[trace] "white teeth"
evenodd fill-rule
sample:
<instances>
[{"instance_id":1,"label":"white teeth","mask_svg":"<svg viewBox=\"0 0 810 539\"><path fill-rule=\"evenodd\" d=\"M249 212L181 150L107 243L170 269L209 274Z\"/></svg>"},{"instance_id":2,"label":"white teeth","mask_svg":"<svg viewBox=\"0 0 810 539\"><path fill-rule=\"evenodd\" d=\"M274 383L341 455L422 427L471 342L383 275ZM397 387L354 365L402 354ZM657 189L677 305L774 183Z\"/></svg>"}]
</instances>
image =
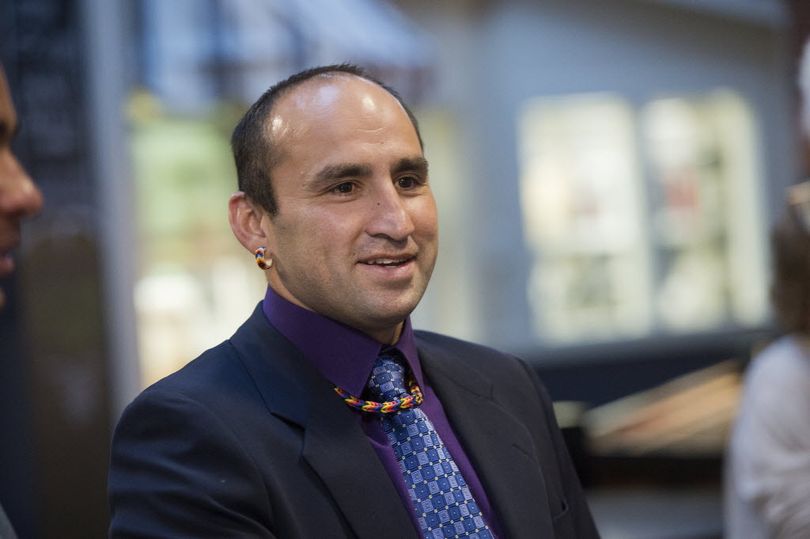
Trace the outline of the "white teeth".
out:
<instances>
[{"instance_id":1,"label":"white teeth","mask_svg":"<svg viewBox=\"0 0 810 539\"><path fill-rule=\"evenodd\" d=\"M374 265L398 265L404 263L407 259L378 259L376 260L369 261L365 264Z\"/></svg>"}]
</instances>

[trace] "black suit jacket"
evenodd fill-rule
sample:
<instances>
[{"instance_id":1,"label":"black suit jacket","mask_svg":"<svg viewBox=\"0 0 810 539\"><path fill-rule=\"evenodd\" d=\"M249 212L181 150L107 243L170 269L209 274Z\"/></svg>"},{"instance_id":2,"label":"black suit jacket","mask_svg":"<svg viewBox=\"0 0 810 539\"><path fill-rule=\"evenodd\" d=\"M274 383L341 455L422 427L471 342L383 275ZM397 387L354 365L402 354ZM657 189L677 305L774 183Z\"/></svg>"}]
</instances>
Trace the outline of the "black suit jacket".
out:
<instances>
[{"instance_id":1,"label":"black suit jacket","mask_svg":"<svg viewBox=\"0 0 810 539\"><path fill-rule=\"evenodd\" d=\"M363 431L355 414L336 396L331 386L290 342L269 325L259 307L231 339L210 350L174 374L145 390L124 412L114 435L109 485L112 512L111 537L236 537L412 539L418 535L399 496ZM417 332L417 345L425 376L442 402L448 418L480 478L507 538L589 538L598 536L557 427L547 395L533 373L522 362L494 350L431 333Z\"/></svg>"}]
</instances>

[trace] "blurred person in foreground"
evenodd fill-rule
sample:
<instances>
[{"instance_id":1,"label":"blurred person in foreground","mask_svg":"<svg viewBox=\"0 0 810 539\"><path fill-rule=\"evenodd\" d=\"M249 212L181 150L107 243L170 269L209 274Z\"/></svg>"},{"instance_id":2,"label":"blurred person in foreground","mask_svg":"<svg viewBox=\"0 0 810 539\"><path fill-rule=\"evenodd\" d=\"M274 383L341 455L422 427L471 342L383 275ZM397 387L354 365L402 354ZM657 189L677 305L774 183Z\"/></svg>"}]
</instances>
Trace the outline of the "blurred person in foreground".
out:
<instances>
[{"instance_id":1,"label":"blurred person in foreground","mask_svg":"<svg viewBox=\"0 0 810 539\"><path fill-rule=\"evenodd\" d=\"M11 144L18 128L18 121L2 65L0 65L0 280L12 274L14 267L12 252L20 242L20 226L23 219L38 212L42 205L42 197L38 189L18 161L11 148ZM0 538L5 539L16 537L12 528L1 506L0 507ZM5 292L0 287L0 310L4 307L6 300Z\"/></svg>"},{"instance_id":2,"label":"blurred person in foreground","mask_svg":"<svg viewBox=\"0 0 810 539\"><path fill-rule=\"evenodd\" d=\"M245 113L232 138L240 191L230 198L229 217L235 237L255 257L269 284L263 301L233 337L143 392L123 413L114 437L109 484L113 537L350 537L395 539L419 537L588 538L598 536L543 387L529 368L516 358L475 344L412 329L409 316L428 285L438 249L437 213L416 121L397 94L352 65L309 69L273 86Z\"/></svg>"},{"instance_id":3,"label":"blurred person in foreground","mask_svg":"<svg viewBox=\"0 0 810 539\"><path fill-rule=\"evenodd\" d=\"M0 279L10 276L14 269L14 261L11 253L18 245L21 239L20 226L23 219L37 213L42 205L42 197L37 187L19 163L11 148L11 144L18 128L17 116L2 66L0 64ZM4 291L0 287L0 310L5 304L6 300Z\"/></svg>"},{"instance_id":4,"label":"blurred person in foreground","mask_svg":"<svg viewBox=\"0 0 810 539\"><path fill-rule=\"evenodd\" d=\"M747 369L739 413L734 426L727 454L725 511L727 539L810 538L810 182L806 181L790 187L782 217L771 233L773 276L771 295L774 312L784 335L757 354ZM799 82L802 98L802 127L806 137L810 132L810 40L805 46L800 66Z\"/></svg>"}]
</instances>

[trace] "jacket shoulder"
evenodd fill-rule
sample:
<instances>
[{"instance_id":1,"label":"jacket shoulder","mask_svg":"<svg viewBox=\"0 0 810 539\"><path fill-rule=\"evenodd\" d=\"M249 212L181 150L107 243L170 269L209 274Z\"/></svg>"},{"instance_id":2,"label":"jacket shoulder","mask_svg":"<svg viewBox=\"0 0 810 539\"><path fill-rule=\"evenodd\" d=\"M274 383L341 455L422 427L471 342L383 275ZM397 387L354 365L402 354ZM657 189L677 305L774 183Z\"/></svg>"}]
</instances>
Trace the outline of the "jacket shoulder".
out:
<instances>
[{"instance_id":1,"label":"jacket shoulder","mask_svg":"<svg viewBox=\"0 0 810 539\"><path fill-rule=\"evenodd\" d=\"M238 386L243 390L245 385L254 385L245 363L244 351L240 351L240 346L262 340L260 336L255 335L262 330L263 316L258 305L252 315L237 330L232 337L207 350L175 372L159 380L144 390L138 398L142 398L153 393L178 393L195 400L205 402L227 392L228 387Z\"/></svg>"},{"instance_id":2,"label":"jacket shoulder","mask_svg":"<svg viewBox=\"0 0 810 539\"><path fill-rule=\"evenodd\" d=\"M228 340L216 346L207 350L175 372L155 382L145 389L142 394L148 394L154 392L176 392L191 396L207 394L213 386L221 387L225 381L240 377L241 371L238 355L233 345Z\"/></svg>"},{"instance_id":3,"label":"jacket shoulder","mask_svg":"<svg viewBox=\"0 0 810 539\"><path fill-rule=\"evenodd\" d=\"M428 355L434 360L444 364L452 360L462 360L467 365L487 373L489 377L500 378L506 376L514 375L525 376L526 365L523 360L515 356L484 345L433 332L419 330L415 332L417 347L422 355Z\"/></svg>"},{"instance_id":4,"label":"jacket shoulder","mask_svg":"<svg viewBox=\"0 0 810 539\"><path fill-rule=\"evenodd\" d=\"M418 346L455 354L462 353L471 354L475 356L503 359L510 359L515 360L515 357L490 347L480 344L433 332L421 330L416 330L414 333L416 340Z\"/></svg>"},{"instance_id":5,"label":"jacket shoulder","mask_svg":"<svg viewBox=\"0 0 810 539\"><path fill-rule=\"evenodd\" d=\"M418 330L415 335L423 365L427 362L432 368L441 370L451 377L457 377L461 371L474 372L492 384L496 393L502 395L504 402L511 401L535 402L542 407L548 406L547 399L546 390L532 370L523 360L515 356L484 345L436 333Z\"/></svg>"}]
</instances>

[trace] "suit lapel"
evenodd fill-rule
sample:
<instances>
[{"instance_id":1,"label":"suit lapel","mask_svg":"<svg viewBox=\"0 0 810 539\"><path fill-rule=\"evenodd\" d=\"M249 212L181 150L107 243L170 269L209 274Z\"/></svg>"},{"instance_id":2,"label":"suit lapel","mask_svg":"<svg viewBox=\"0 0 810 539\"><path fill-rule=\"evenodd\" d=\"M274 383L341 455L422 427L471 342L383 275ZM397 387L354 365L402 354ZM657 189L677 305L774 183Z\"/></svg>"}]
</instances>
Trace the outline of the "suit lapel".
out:
<instances>
[{"instance_id":1,"label":"suit lapel","mask_svg":"<svg viewBox=\"0 0 810 539\"><path fill-rule=\"evenodd\" d=\"M422 365L431 386L440 399L448 419L475 469L507 537L553 537L554 533L540 464L536 460L537 453L530 435L525 426L493 399L491 382L458 359L430 344L420 343L419 349Z\"/></svg>"},{"instance_id":2,"label":"suit lapel","mask_svg":"<svg viewBox=\"0 0 810 539\"><path fill-rule=\"evenodd\" d=\"M411 520L391 480L361 428L354 413L334 395L328 395L330 402L320 402L317 406L323 413L313 414L306 430L303 456L325 483L358 536L362 537L413 538L416 533Z\"/></svg>"},{"instance_id":3,"label":"suit lapel","mask_svg":"<svg viewBox=\"0 0 810 539\"><path fill-rule=\"evenodd\" d=\"M267 323L261 310L258 306L250 319L240 328L231 340L239 352L240 358L255 381L269 411L304 428L302 457L320 477L356 535L360 537L413 538L416 533L411 520L391 480L365 435L355 414L335 394L330 383L310 364L290 342Z\"/></svg>"}]
</instances>

